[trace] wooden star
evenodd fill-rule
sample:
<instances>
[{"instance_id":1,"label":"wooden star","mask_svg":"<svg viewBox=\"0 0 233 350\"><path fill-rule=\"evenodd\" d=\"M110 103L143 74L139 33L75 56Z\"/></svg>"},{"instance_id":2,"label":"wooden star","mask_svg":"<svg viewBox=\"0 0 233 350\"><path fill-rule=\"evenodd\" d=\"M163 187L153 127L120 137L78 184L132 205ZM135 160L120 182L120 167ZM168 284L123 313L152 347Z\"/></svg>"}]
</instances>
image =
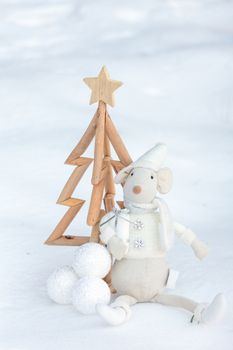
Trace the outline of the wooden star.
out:
<instances>
[{"instance_id":1,"label":"wooden star","mask_svg":"<svg viewBox=\"0 0 233 350\"><path fill-rule=\"evenodd\" d=\"M103 66L98 76L99 77L88 78L84 78L84 81L87 85L92 91L90 99L90 104L92 104L101 100L107 104L111 105L113 107L115 103L114 102L114 97L113 92L122 85L122 82L114 80L111 80L108 72L105 66Z\"/></svg>"}]
</instances>

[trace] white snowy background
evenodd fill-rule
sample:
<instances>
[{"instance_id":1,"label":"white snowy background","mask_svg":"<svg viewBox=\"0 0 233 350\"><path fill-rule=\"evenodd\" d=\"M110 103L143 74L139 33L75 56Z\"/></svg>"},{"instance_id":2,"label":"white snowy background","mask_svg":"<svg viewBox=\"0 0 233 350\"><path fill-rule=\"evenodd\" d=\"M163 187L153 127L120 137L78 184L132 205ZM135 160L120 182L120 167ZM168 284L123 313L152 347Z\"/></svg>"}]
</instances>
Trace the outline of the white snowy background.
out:
<instances>
[{"instance_id":1,"label":"white snowy background","mask_svg":"<svg viewBox=\"0 0 233 350\"><path fill-rule=\"evenodd\" d=\"M103 349L192 349L231 350L233 341L233 168L233 2L229 0L110 0L80 0L0 0L0 114L1 194L0 313L0 350ZM169 256L170 265L181 272L176 292L201 301L210 301L218 291L226 294L229 308L225 320L218 326L196 326L189 323L190 315L183 311L153 304L139 304L134 307L131 322L116 328L107 327L97 316L84 316L77 313L72 306L57 306L46 295L46 279L56 267L71 263L74 247L50 247L43 244L67 208L55 204L60 191L71 173L72 167L62 164L82 135L96 109L96 105L88 106L90 92L81 80L85 76L96 76L105 63L112 77L125 83L116 93L116 107L109 112L134 160L158 141L166 142L169 149L168 164L174 172L174 189L165 197L176 219L192 228L200 238L209 244L210 256L200 263L189 248L177 241ZM69 233L90 234L85 222L86 211L85 207L72 225ZM90 171L77 189L78 197L90 199ZM92 155L92 148L87 154Z\"/></svg>"}]
</instances>

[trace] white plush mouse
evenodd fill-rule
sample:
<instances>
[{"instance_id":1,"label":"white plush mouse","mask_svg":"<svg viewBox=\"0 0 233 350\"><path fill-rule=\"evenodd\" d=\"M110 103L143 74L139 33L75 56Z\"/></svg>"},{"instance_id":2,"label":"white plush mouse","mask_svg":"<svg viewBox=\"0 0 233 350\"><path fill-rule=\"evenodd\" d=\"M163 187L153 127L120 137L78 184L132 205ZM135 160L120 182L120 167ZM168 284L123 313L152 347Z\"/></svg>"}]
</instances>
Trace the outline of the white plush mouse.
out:
<instances>
[{"instance_id":1,"label":"white plush mouse","mask_svg":"<svg viewBox=\"0 0 233 350\"><path fill-rule=\"evenodd\" d=\"M164 293L166 287L174 287L178 272L170 269L166 261L166 254L172 244L174 233L193 249L195 254L199 259L203 259L208 253L208 248L202 241L198 240L192 231L181 224L173 221L166 203L159 197L157 193L166 194L172 187L172 174L170 169L162 167L167 152L166 145L159 143L136 161L120 171L115 178L115 182L123 184L124 200L125 209L119 210L115 209L104 216L100 223L101 239L115 259L112 270L112 284L120 296L110 305L97 305L97 312L106 322L112 325L118 325L128 320L131 313L130 306L138 302L154 302L186 309L192 313L191 321L196 323L215 321L221 317L225 309L225 297L219 293L210 304L199 303L181 296Z\"/></svg>"}]
</instances>

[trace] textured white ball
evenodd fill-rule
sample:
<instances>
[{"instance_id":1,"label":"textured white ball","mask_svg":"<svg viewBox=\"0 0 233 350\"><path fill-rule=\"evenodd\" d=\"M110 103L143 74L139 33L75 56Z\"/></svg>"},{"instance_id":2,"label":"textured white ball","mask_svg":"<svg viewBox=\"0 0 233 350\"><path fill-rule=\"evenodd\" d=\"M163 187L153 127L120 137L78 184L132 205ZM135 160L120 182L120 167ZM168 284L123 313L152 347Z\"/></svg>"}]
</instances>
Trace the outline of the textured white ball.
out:
<instances>
[{"instance_id":1,"label":"textured white ball","mask_svg":"<svg viewBox=\"0 0 233 350\"><path fill-rule=\"evenodd\" d=\"M106 282L99 278L95 277L81 277L77 282L73 290L73 296L72 301L75 308L80 312L84 314L92 314L96 312L95 309L96 305L100 303L103 304L108 304L110 301L111 293L109 288Z\"/></svg>"},{"instance_id":2,"label":"textured white ball","mask_svg":"<svg viewBox=\"0 0 233 350\"><path fill-rule=\"evenodd\" d=\"M74 270L71 266L64 266L55 270L50 276L47 281L47 291L50 298L54 301L59 304L71 304L72 300L72 293L74 286L78 279L77 275Z\"/></svg>"},{"instance_id":3,"label":"textured white ball","mask_svg":"<svg viewBox=\"0 0 233 350\"><path fill-rule=\"evenodd\" d=\"M90 276L102 278L105 277L111 268L111 257L108 251L104 246L97 243L87 243L82 245L76 250L75 255L73 266L76 272L79 277Z\"/></svg>"}]
</instances>

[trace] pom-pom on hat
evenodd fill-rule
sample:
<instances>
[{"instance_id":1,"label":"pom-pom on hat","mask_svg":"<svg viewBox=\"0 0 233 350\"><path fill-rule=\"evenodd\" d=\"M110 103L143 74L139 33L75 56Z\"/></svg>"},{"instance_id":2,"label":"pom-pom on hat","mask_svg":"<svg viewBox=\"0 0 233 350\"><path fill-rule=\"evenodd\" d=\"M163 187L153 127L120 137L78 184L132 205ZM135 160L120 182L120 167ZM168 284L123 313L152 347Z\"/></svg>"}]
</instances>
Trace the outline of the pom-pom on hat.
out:
<instances>
[{"instance_id":1,"label":"pom-pom on hat","mask_svg":"<svg viewBox=\"0 0 233 350\"><path fill-rule=\"evenodd\" d=\"M116 184L122 183L128 175L133 168L135 168L139 167L152 169L154 171L158 171L161 167L162 166L167 154L167 147L165 144L161 143L157 143L157 144L143 155L137 160L126 167L119 171L114 180Z\"/></svg>"}]
</instances>

